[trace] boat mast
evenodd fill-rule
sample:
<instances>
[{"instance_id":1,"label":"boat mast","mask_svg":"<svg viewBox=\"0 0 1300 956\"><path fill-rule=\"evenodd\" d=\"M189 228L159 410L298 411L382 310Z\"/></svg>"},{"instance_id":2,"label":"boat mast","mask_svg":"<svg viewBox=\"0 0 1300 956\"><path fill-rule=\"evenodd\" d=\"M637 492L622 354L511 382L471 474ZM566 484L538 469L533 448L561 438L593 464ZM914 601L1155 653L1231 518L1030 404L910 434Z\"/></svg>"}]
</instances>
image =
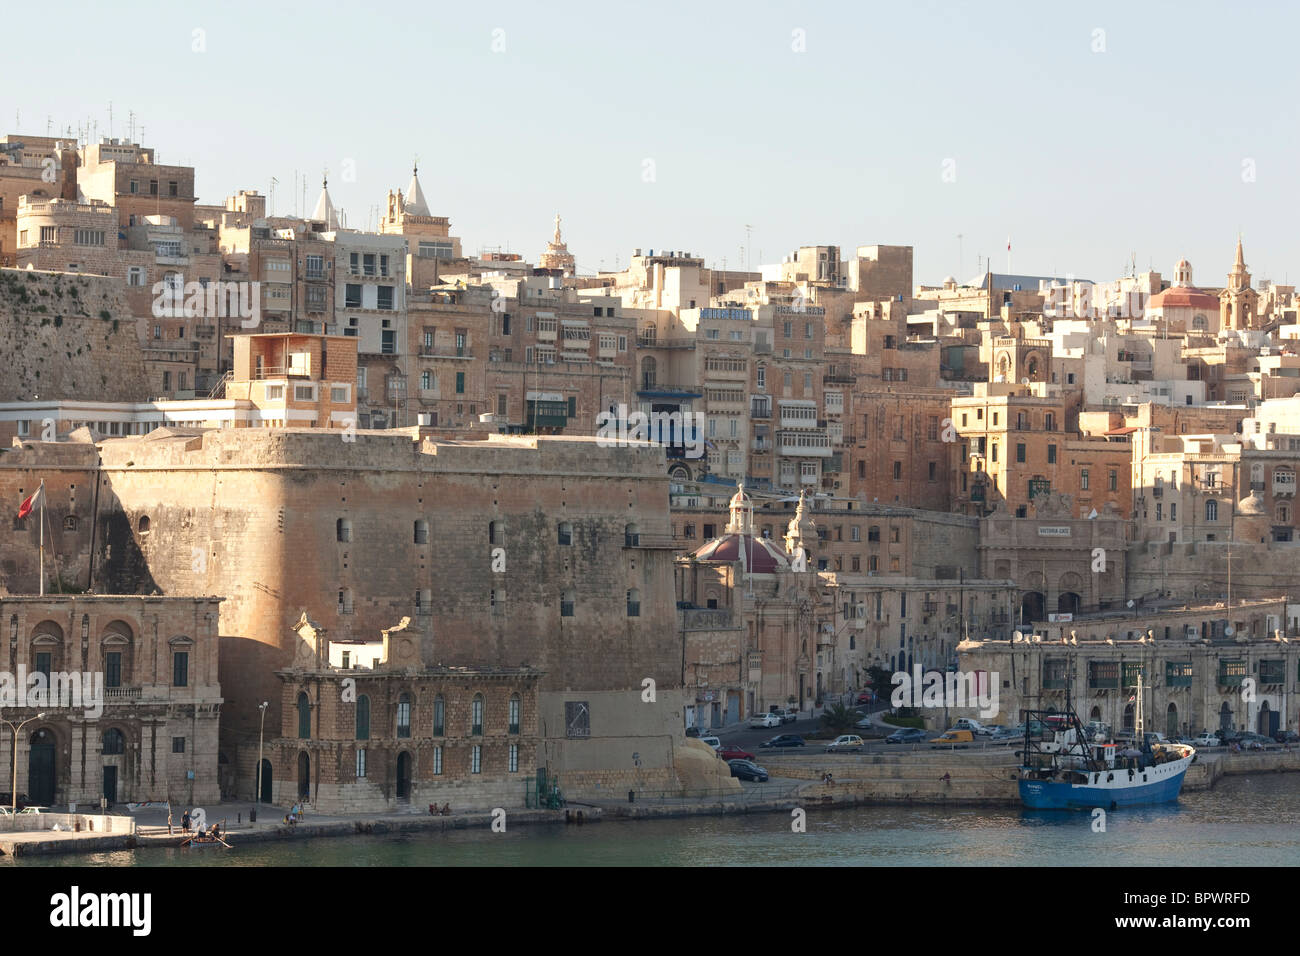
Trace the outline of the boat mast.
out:
<instances>
[{"instance_id":1,"label":"boat mast","mask_svg":"<svg viewBox=\"0 0 1300 956\"><path fill-rule=\"evenodd\" d=\"M1141 670L1139 669L1137 680L1135 720L1136 742L1140 745L1144 737L1143 698L1143 687Z\"/></svg>"}]
</instances>

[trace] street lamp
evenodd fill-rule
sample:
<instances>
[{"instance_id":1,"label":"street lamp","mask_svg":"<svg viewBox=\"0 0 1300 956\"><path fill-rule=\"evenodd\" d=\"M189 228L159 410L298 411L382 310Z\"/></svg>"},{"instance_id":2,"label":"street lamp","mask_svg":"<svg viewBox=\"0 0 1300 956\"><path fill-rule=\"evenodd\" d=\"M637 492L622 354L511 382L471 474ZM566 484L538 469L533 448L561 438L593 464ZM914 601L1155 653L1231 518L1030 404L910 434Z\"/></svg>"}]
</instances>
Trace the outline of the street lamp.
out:
<instances>
[{"instance_id":1,"label":"street lamp","mask_svg":"<svg viewBox=\"0 0 1300 956\"><path fill-rule=\"evenodd\" d=\"M265 716L266 710L269 705L269 701L264 701L258 706L261 713L261 721L259 731L259 754L256 777L257 781L255 797L255 803L260 802L261 798L261 780L263 757L263 736Z\"/></svg>"},{"instance_id":2,"label":"street lamp","mask_svg":"<svg viewBox=\"0 0 1300 956\"><path fill-rule=\"evenodd\" d=\"M20 730L26 723L45 718L45 713L40 713L19 723L15 726L11 721L0 718L0 723L3 723L13 729L14 736L13 753L13 762L11 803L11 828L16 830L17 763L18 742Z\"/></svg>"}]
</instances>

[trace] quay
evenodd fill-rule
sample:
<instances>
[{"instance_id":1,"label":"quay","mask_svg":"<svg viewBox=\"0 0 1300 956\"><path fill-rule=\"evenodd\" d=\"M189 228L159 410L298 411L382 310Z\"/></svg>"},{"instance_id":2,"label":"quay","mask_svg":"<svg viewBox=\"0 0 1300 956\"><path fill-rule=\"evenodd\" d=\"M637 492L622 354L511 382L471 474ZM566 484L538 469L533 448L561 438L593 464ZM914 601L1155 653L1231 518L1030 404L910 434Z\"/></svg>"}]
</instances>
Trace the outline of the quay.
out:
<instances>
[{"instance_id":1,"label":"quay","mask_svg":"<svg viewBox=\"0 0 1300 956\"><path fill-rule=\"evenodd\" d=\"M638 790L633 801L613 798L569 804L564 810L506 808L506 827L595 824L605 820L643 820L696 816L786 812L800 807L811 811L867 805L893 806L922 805L1011 806L1019 804L1016 782L1017 759L1012 749L991 747L962 751L911 751L864 755L791 754L762 759L773 783L712 795L684 797ZM347 816L307 814L302 823L283 824L284 808L258 807L265 820L251 824L247 819L248 804L240 801L206 808L208 822L228 821L222 835L234 848L256 842L492 828L493 809L479 808L436 816L410 811ZM177 826L171 834L154 809L135 816L94 816L95 828L72 829L0 831L0 855L12 857L178 847L185 836ZM1183 788L1185 792L1211 789L1222 776L1300 771L1300 750L1276 750L1253 753L1203 752L1189 769ZM68 814L43 814L63 826ZM829 771L834 782L822 782Z\"/></svg>"}]
</instances>

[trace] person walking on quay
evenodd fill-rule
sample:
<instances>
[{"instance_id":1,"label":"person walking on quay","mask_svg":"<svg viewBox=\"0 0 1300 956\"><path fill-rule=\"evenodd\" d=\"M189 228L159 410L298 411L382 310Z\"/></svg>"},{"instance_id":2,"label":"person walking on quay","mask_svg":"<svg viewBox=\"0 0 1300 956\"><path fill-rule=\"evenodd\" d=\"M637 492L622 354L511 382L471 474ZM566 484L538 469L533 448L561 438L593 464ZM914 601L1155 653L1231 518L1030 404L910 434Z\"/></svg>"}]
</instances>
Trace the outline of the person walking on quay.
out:
<instances>
[{"instance_id":1,"label":"person walking on quay","mask_svg":"<svg viewBox=\"0 0 1300 956\"><path fill-rule=\"evenodd\" d=\"M190 812L187 808L183 813L182 818L182 828L184 832L188 832L190 830L191 816Z\"/></svg>"}]
</instances>

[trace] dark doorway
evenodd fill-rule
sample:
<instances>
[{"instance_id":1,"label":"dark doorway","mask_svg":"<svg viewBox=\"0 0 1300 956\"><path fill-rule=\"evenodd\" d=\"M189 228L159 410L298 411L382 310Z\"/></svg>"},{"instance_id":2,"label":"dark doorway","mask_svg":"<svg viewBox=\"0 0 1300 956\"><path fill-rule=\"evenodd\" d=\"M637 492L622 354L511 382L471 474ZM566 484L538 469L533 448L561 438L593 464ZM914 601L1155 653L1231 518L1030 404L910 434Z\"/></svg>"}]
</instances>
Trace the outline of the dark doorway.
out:
<instances>
[{"instance_id":1,"label":"dark doorway","mask_svg":"<svg viewBox=\"0 0 1300 956\"><path fill-rule=\"evenodd\" d=\"M411 784L411 755L407 752L401 752L398 757L397 766L396 794L398 800L410 800Z\"/></svg>"},{"instance_id":2,"label":"dark doorway","mask_svg":"<svg viewBox=\"0 0 1300 956\"><path fill-rule=\"evenodd\" d=\"M1168 738L1174 738L1180 734L1177 706L1173 703L1169 703L1167 710L1167 714L1166 729L1165 733Z\"/></svg>"},{"instance_id":3,"label":"dark doorway","mask_svg":"<svg viewBox=\"0 0 1300 956\"><path fill-rule=\"evenodd\" d=\"M1261 703L1258 718L1258 733L1271 737L1277 734L1280 723L1280 712L1272 710L1267 701Z\"/></svg>"},{"instance_id":4,"label":"dark doorway","mask_svg":"<svg viewBox=\"0 0 1300 956\"><path fill-rule=\"evenodd\" d=\"M118 768L114 766L106 766L102 768L103 770L103 795L107 802L111 806L117 802L117 774Z\"/></svg>"},{"instance_id":5,"label":"dark doorway","mask_svg":"<svg viewBox=\"0 0 1300 956\"><path fill-rule=\"evenodd\" d=\"M1022 624L1045 621L1045 597L1041 592L1031 591L1024 594L1022 600Z\"/></svg>"},{"instance_id":6,"label":"dark doorway","mask_svg":"<svg viewBox=\"0 0 1300 956\"><path fill-rule=\"evenodd\" d=\"M270 804L272 801L272 769L271 762L267 759L263 759L261 773L261 802Z\"/></svg>"},{"instance_id":7,"label":"dark doorway","mask_svg":"<svg viewBox=\"0 0 1300 956\"><path fill-rule=\"evenodd\" d=\"M40 806L50 806L54 804L56 795L55 738L49 730L37 730L30 739L29 767L27 795L31 803Z\"/></svg>"},{"instance_id":8,"label":"dark doorway","mask_svg":"<svg viewBox=\"0 0 1300 956\"><path fill-rule=\"evenodd\" d=\"M1079 613L1081 605L1081 598L1079 594L1071 592L1064 592L1058 598L1058 613L1077 615Z\"/></svg>"},{"instance_id":9,"label":"dark doorway","mask_svg":"<svg viewBox=\"0 0 1300 956\"><path fill-rule=\"evenodd\" d=\"M306 751L300 753L298 760L298 797L301 799L307 799L310 795L310 758Z\"/></svg>"},{"instance_id":10,"label":"dark doorway","mask_svg":"<svg viewBox=\"0 0 1300 956\"><path fill-rule=\"evenodd\" d=\"M1225 733L1234 730L1232 711L1228 703L1224 702L1221 707L1220 712L1220 731Z\"/></svg>"}]
</instances>

